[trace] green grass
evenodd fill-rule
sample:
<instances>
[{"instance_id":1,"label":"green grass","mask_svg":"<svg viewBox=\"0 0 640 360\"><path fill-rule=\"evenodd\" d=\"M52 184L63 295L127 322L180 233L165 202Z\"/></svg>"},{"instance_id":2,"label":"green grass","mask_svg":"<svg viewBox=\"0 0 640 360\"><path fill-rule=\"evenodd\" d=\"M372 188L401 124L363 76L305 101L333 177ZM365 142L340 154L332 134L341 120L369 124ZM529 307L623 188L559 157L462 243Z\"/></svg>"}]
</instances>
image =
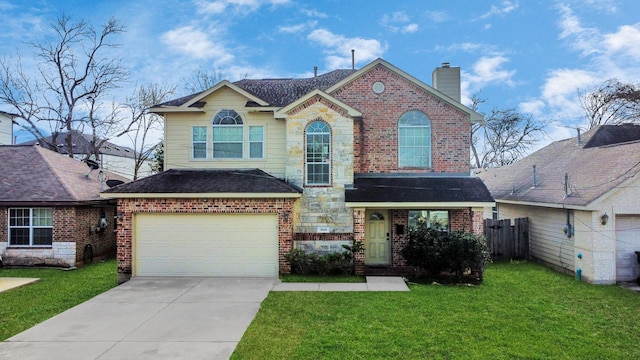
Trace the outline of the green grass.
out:
<instances>
[{"instance_id":1,"label":"green grass","mask_svg":"<svg viewBox=\"0 0 640 360\"><path fill-rule=\"evenodd\" d=\"M290 275L281 275L279 279L283 282L311 282L334 283L362 283L366 282L365 277L361 276L343 276L335 275L337 276L302 275Z\"/></svg>"},{"instance_id":2,"label":"green grass","mask_svg":"<svg viewBox=\"0 0 640 360\"><path fill-rule=\"evenodd\" d=\"M41 278L38 283L0 293L0 342L93 297L115 286L116 282L117 264L116 260L110 260L103 263L96 263L76 270L66 271L58 269L36 269L32 268L0 269L0 277L18 277Z\"/></svg>"},{"instance_id":3,"label":"green grass","mask_svg":"<svg viewBox=\"0 0 640 360\"><path fill-rule=\"evenodd\" d=\"M409 293L343 292L271 292L233 354L232 359L635 359L640 357L640 294L615 286L597 286L578 282L572 277L557 273L533 263L493 264L486 269L484 283L478 286L413 284Z\"/></svg>"}]
</instances>

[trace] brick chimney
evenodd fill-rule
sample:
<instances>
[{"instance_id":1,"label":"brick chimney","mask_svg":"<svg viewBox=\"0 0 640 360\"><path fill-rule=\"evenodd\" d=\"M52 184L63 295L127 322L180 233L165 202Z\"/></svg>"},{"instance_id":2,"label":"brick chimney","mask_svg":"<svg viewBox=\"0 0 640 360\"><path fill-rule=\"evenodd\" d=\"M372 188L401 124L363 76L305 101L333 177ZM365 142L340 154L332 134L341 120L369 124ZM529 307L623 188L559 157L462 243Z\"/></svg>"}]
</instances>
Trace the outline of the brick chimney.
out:
<instances>
[{"instance_id":1,"label":"brick chimney","mask_svg":"<svg viewBox=\"0 0 640 360\"><path fill-rule=\"evenodd\" d=\"M444 62L441 67L436 67L432 73L432 81L433 87L457 101L461 103L461 90L460 67L451 67L448 62Z\"/></svg>"}]
</instances>

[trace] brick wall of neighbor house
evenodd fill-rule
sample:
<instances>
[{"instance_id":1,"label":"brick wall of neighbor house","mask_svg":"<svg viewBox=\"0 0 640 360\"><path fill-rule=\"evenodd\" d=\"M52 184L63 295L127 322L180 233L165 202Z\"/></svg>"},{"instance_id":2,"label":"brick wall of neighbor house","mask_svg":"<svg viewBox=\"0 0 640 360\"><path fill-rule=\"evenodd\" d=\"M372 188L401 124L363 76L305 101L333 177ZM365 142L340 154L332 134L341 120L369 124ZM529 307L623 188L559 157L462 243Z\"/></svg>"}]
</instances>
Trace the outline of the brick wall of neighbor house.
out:
<instances>
[{"instance_id":1,"label":"brick wall of neighbor house","mask_svg":"<svg viewBox=\"0 0 640 360\"><path fill-rule=\"evenodd\" d=\"M363 113L362 124L354 123L354 133L362 137L355 141L355 158L359 160L354 170L356 173L377 172L442 172L465 173L469 172L470 123L466 114L426 92L420 88L379 65L359 78L330 94ZM432 165L431 169L398 168L398 146L397 127L400 116L409 110L421 110L431 119L432 139ZM372 85L381 80L385 85L385 91L378 95L372 91Z\"/></svg>"},{"instance_id":2,"label":"brick wall of neighbor house","mask_svg":"<svg viewBox=\"0 0 640 360\"><path fill-rule=\"evenodd\" d=\"M337 108L320 97L315 97L289 112L287 119L287 148L286 177L288 181L304 189L294 225L294 233L318 233L318 227L327 227L331 233L349 233L353 231L352 210L345 206L344 190L345 184L353 184L353 154L354 144L353 140L354 122L343 110ZM305 131L308 124L316 120L325 121L331 129L331 186L305 186Z\"/></svg>"},{"instance_id":3,"label":"brick wall of neighbor house","mask_svg":"<svg viewBox=\"0 0 640 360\"><path fill-rule=\"evenodd\" d=\"M114 226L115 206L106 206L101 208L95 207L80 207L76 208L76 229L75 233L76 245L76 265L84 265L85 261L90 263L95 259L99 259L115 255L116 247L116 235L114 231ZM107 227L102 231L98 231L98 222L103 212L107 220ZM90 252L87 248L88 244L91 248ZM91 251L93 256L91 258Z\"/></svg>"},{"instance_id":4,"label":"brick wall of neighbor house","mask_svg":"<svg viewBox=\"0 0 640 360\"><path fill-rule=\"evenodd\" d=\"M169 198L165 199L118 199L117 210L122 216L119 220L117 234L118 282L126 281L131 277L133 261L132 256L133 226L133 213L257 213L277 213L279 230L278 234L279 240L279 267L280 273L290 273L290 266L283 256L292 249L293 243L292 238L293 222L291 214L294 202L298 199L209 199L205 202L200 199L178 199Z\"/></svg>"},{"instance_id":5,"label":"brick wall of neighbor house","mask_svg":"<svg viewBox=\"0 0 640 360\"><path fill-rule=\"evenodd\" d=\"M4 264L11 265L44 265L51 266L72 267L76 265L75 258L76 253L74 240L75 216L75 211L74 207L63 206L53 207L53 239L52 246L23 248L8 248L8 207L4 207L0 208L0 227L0 246Z\"/></svg>"}]
</instances>

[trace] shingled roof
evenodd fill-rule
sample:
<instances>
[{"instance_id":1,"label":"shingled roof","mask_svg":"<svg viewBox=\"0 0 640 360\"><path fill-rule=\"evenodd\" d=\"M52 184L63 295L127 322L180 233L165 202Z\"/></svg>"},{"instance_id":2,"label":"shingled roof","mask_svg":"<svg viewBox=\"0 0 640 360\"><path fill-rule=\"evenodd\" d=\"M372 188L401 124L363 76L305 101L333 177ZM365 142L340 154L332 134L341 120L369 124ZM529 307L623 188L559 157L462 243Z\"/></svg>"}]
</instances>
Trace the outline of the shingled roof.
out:
<instances>
[{"instance_id":1,"label":"shingled roof","mask_svg":"<svg viewBox=\"0 0 640 360\"><path fill-rule=\"evenodd\" d=\"M263 79L245 79L232 83L252 95L266 102L271 106L276 107L282 107L296 100L302 96L316 89L324 91L357 71L355 70L340 69L310 78L285 78ZM158 108L165 107L177 107L181 106L206 92L204 91L168 101L164 103L153 106ZM202 107L203 102L196 102L190 107Z\"/></svg>"},{"instance_id":2,"label":"shingled roof","mask_svg":"<svg viewBox=\"0 0 640 360\"><path fill-rule=\"evenodd\" d=\"M458 203L462 204L477 203L493 203L494 201L490 193L480 179L467 176L440 176L418 175L377 176L366 174L357 176L354 181L354 188L345 190L345 199L347 203Z\"/></svg>"},{"instance_id":3,"label":"shingled roof","mask_svg":"<svg viewBox=\"0 0 640 360\"><path fill-rule=\"evenodd\" d=\"M50 150L65 154L68 153L66 140L68 132L59 132L55 137L55 142L53 135L46 137L41 141L36 140L32 140L24 142L18 145L32 145L37 144ZM92 148L91 141L93 140L91 135L84 134L78 131L72 131L70 132L75 154L88 154L92 152ZM100 154L130 158L134 158L135 151L128 147L117 145L105 140L100 148ZM98 141L103 141L103 139L98 139ZM54 150L54 146L58 149Z\"/></svg>"},{"instance_id":4,"label":"shingled roof","mask_svg":"<svg viewBox=\"0 0 640 360\"><path fill-rule=\"evenodd\" d=\"M106 195L117 194L143 193L150 194L170 194L235 193L258 194L256 193L300 194L301 190L294 186L274 177L259 169L172 169L129 183L120 185L104 191Z\"/></svg>"},{"instance_id":5,"label":"shingled roof","mask_svg":"<svg viewBox=\"0 0 640 360\"><path fill-rule=\"evenodd\" d=\"M85 163L37 146L17 146L0 146L0 204L6 205L33 204L71 204L105 200L100 198L101 185L99 177L99 171L95 170L91 172L89 167ZM117 175L104 171L105 180L111 179L125 181L129 181Z\"/></svg>"},{"instance_id":6,"label":"shingled roof","mask_svg":"<svg viewBox=\"0 0 640 360\"><path fill-rule=\"evenodd\" d=\"M482 170L478 175L485 183L496 200L502 200L564 205L586 206L619 186L640 172L640 125L605 125L592 129L584 134L579 142L577 137L554 142L513 164L499 168ZM536 183L534 187L534 164Z\"/></svg>"}]
</instances>

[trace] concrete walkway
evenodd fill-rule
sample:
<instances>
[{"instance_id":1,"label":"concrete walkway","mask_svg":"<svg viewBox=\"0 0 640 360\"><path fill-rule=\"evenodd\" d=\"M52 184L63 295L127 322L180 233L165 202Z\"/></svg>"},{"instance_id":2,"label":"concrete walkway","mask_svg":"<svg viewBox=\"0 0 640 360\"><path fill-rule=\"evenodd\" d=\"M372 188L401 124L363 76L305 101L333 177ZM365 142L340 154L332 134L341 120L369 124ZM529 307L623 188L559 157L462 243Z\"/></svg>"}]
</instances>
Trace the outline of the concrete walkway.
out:
<instances>
[{"instance_id":1,"label":"concrete walkway","mask_svg":"<svg viewBox=\"0 0 640 360\"><path fill-rule=\"evenodd\" d=\"M366 278L366 283L281 283L276 285L271 291L410 291L404 280L400 277L368 276Z\"/></svg>"},{"instance_id":2,"label":"concrete walkway","mask_svg":"<svg viewBox=\"0 0 640 360\"><path fill-rule=\"evenodd\" d=\"M20 278L4 277L0 277L0 293L6 291L16 288L29 285L37 282L41 279L37 278Z\"/></svg>"},{"instance_id":3,"label":"concrete walkway","mask_svg":"<svg viewBox=\"0 0 640 360\"><path fill-rule=\"evenodd\" d=\"M367 283L280 283L279 279L237 278L135 278L35 326L5 341L0 343L0 359L6 360L53 359L78 360L98 359L228 359L258 311L261 303L271 291L409 291L402 278L376 277L367 277Z\"/></svg>"}]
</instances>

